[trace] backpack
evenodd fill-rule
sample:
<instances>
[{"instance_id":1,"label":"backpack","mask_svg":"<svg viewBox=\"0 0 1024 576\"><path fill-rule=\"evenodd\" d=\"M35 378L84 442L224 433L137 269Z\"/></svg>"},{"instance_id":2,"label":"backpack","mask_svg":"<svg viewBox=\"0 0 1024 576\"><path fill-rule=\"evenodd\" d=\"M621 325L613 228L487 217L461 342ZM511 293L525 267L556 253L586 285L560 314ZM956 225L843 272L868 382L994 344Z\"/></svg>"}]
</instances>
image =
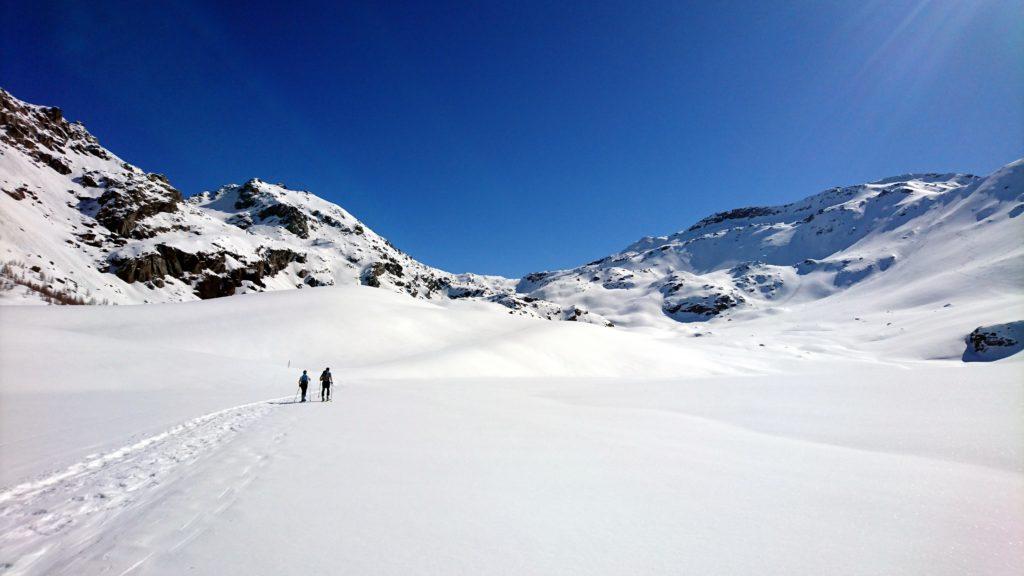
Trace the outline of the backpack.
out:
<instances>
[{"instance_id":1,"label":"backpack","mask_svg":"<svg viewBox=\"0 0 1024 576\"><path fill-rule=\"evenodd\" d=\"M309 378L307 374L303 374L300 378L299 380L300 384L304 384L302 385L308 384L309 380Z\"/></svg>"}]
</instances>

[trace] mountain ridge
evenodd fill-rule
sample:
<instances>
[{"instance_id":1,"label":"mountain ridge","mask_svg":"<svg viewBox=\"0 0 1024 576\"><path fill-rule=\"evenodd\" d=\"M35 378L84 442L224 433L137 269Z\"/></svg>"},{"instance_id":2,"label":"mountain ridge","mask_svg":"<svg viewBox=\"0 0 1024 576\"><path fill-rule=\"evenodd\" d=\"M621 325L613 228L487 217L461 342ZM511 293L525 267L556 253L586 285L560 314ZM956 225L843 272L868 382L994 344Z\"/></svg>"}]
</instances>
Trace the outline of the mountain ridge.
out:
<instances>
[{"instance_id":1,"label":"mountain ridge","mask_svg":"<svg viewBox=\"0 0 1024 576\"><path fill-rule=\"evenodd\" d=\"M454 274L423 264L400 250L341 207L306 191L254 179L185 197L162 174L145 172L109 152L79 123L68 122L58 109L27 104L0 89L0 204L4 213L0 250L6 281L0 297L6 304L46 300L125 304L183 301L262 291L353 284L382 288L429 300L477 300L496 305L505 313L608 325L680 327L717 320L731 321L734 315L828 298L903 267L914 251L929 250L922 236L939 236L947 221L956 221L957 234L982 237L982 228L992 223L1004 231L988 240L994 253L1019 231L1024 203L1021 160L987 177L955 173L911 173L863 184L830 188L793 202L774 206L752 206L717 212L669 235L643 237L615 253L575 268L531 273L518 279L464 273ZM1021 257L1010 249L1007 262L1012 276ZM956 213L965 204L970 215Z\"/></svg>"},{"instance_id":2,"label":"mountain ridge","mask_svg":"<svg viewBox=\"0 0 1024 576\"><path fill-rule=\"evenodd\" d=\"M34 301L128 304L183 301L262 291L356 283L393 290L423 299L472 299L496 304L508 313L544 318L610 324L585 310L519 296L506 279L472 274L452 274L417 262L340 207L305 191L296 191L255 178L185 198L164 175L142 171L104 148L81 124L68 122L59 109L27 104L0 89L0 184L5 215L2 244L7 302Z\"/></svg>"}]
</instances>

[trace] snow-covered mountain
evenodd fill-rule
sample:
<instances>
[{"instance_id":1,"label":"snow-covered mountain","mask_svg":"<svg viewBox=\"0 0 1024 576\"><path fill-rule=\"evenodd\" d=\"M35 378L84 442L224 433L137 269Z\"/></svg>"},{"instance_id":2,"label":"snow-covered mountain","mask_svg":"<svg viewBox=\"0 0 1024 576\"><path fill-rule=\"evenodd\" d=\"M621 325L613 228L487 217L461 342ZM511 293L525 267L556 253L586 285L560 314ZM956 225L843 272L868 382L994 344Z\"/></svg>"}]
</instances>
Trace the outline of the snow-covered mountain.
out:
<instances>
[{"instance_id":1,"label":"snow-covered mountain","mask_svg":"<svg viewBox=\"0 0 1024 576\"><path fill-rule=\"evenodd\" d=\"M518 295L512 280L471 274L456 275L422 264L405 254L340 207L309 193L253 179L241 185L230 185L186 199L160 174L148 173L124 161L101 146L80 123L67 122L59 109L26 104L0 89L0 209L0 257L3 261L4 302L74 302L125 304L185 301L269 290L361 283L427 299L475 299L499 304L510 314L608 324L605 320L580 309Z\"/></svg>"},{"instance_id":2,"label":"snow-covered mountain","mask_svg":"<svg viewBox=\"0 0 1024 576\"><path fill-rule=\"evenodd\" d=\"M161 174L147 173L105 150L81 124L66 121L59 109L26 104L0 89L0 253L3 303L58 301L125 304L183 301L262 291L350 284L375 286L423 299L464 299L491 302L500 313L638 327L653 326L700 335L715 326L824 304L823 312L851 319L879 309L887 312L953 303L981 306L976 324L958 333L961 338L976 327L1020 321L1020 286L1024 285L1024 161L1017 161L987 177L958 174L909 174L860 185L831 189L784 206L743 208L714 214L671 236L644 238L617 253L573 269L530 274L521 279L449 273L415 261L340 207L311 194L255 179L185 199Z\"/></svg>"},{"instance_id":3,"label":"snow-covered mountain","mask_svg":"<svg viewBox=\"0 0 1024 576\"><path fill-rule=\"evenodd\" d=\"M753 312L778 312L825 299L838 303L863 294L881 301L898 290L904 294L903 300L885 305L886 310L966 298L988 301L997 308L1008 301L1018 309L1006 316L1019 313L1024 274L1024 162L1019 160L985 178L962 174L910 174L861 185L831 189L784 206L743 208L714 214L671 236L643 238L620 252L573 269L531 274L519 281L518 290L533 297L584 307L623 325L650 325L672 320L684 323L751 317Z\"/></svg>"},{"instance_id":4,"label":"snow-covered mountain","mask_svg":"<svg viewBox=\"0 0 1024 576\"><path fill-rule=\"evenodd\" d=\"M0 572L9 575L152 574L313 574L339 572L386 574L619 574L1015 574L1024 563L1024 378L1024 160L988 176L912 175L822 193L790 205L720 212L672 236L642 239L621 252L570 270L534 273L522 279L449 274L411 259L339 207L308 193L252 179L185 199L165 178L124 163L56 109L28 105L0 92L0 304L54 302L136 303L204 300L165 306L0 307ZM297 378L332 367L334 403L314 383L313 404L300 401ZM536 317L616 323L628 328L537 321Z\"/></svg>"}]
</instances>

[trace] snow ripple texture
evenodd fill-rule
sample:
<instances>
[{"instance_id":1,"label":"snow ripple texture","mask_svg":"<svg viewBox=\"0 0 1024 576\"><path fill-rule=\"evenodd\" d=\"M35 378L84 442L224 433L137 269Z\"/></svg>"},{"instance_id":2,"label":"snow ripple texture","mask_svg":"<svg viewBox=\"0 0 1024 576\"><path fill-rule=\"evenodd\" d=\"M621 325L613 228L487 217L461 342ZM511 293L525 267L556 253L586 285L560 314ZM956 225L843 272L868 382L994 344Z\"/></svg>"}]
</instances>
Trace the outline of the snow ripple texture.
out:
<instances>
[{"instance_id":1,"label":"snow ripple texture","mask_svg":"<svg viewBox=\"0 0 1024 576\"><path fill-rule=\"evenodd\" d=\"M108 522L114 517L155 497L162 486L178 477L177 472L232 438L242 429L264 416L273 408L269 401L261 401L215 412L187 421L161 433L107 453L93 455L55 474L0 491L0 572L6 575L27 574L51 552L69 546L88 544L89 526ZM68 534L79 531L86 536L86 541L79 542Z\"/></svg>"}]
</instances>

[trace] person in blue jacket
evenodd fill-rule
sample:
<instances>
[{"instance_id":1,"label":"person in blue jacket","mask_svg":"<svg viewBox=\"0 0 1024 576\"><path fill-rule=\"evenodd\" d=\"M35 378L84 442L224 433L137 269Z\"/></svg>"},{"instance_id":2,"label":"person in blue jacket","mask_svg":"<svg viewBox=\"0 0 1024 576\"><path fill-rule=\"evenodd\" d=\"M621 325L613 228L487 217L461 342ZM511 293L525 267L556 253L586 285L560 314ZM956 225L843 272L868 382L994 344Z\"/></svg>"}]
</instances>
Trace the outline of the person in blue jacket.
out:
<instances>
[{"instance_id":1,"label":"person in blue jacket","mask_svg":"<svg viewBox=\"0 0 1024 576\"><path fill-rule=\"evenodd\" d=\"M306 402L306 397L307 389L310 379L305 369L303 372L299 379L298 384L301 391L301 402Z\"/></svg>"}]
</instances>

